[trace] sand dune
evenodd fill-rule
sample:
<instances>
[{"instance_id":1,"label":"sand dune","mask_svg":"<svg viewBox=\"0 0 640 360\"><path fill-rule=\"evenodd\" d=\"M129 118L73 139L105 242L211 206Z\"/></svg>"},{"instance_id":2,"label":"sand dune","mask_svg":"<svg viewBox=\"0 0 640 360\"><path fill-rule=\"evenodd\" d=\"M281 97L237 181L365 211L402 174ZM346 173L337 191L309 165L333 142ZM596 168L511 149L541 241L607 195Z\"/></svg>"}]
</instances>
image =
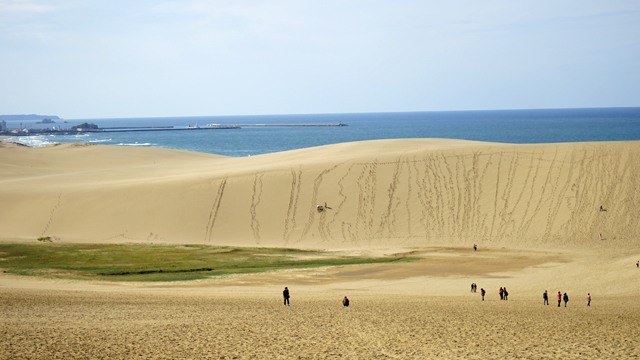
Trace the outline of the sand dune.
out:
<instances>
[{"instance_id":1,"label":"sand dune","mask_svg":"<svg viewBox=\"0 0 640 360\"><path fill-rule=\"evenodd\" d=\"M383 359L446 358L528 358L532 359L637 358L640 354L638 316L640 241L639 142L516 145L433 139L405 139L342 144L243 158L234 158L165 149L75 145L62 145L39 148L0 146L0 241L33 241L40 236L54 236L56 242L153 242L256 246L281 246L335 250L349 254L407 253L423 258L415 262L290 270L189 282L150 284L88 282L26 278L0 272L1 358L41 358L227 358ZM571 299L567 308L553 305L556 291L568 292ZM281 291L285 285L292 290L292 307L281 305ZM472 281L488 291L485 303L469 289ZM498 287L509 287L510 301L499 301ZM549 289L552 306L542 306L541 293ZM339 302L347 294L353 305L345 309ZM592 307L586 307L585 293L592 293ZM326 202L330 209L318 213L316 206Z\"/></svg>"},{"instance_id":2,"label":"sand dune","mask_svg":"<svg viewBox=\"0 0 640 360\"><path fill-rule=\"evenodd\" d=\"M616 142L519 145L436 139L403 139L340 144L245 158L235 158L166 149L63 145L41 148L0 148L0 239L34 239L40 236L55 236L62 241L85 242L117 242L121 241L222 244L253 246L284 246L332 249L421 247L438 245L449 246L491 246L571 248L609 246L632 248L640 246L640 176L640 142ZM315 206L326 202L330 209L319 213Z\"/></svg>"}]
</instances>

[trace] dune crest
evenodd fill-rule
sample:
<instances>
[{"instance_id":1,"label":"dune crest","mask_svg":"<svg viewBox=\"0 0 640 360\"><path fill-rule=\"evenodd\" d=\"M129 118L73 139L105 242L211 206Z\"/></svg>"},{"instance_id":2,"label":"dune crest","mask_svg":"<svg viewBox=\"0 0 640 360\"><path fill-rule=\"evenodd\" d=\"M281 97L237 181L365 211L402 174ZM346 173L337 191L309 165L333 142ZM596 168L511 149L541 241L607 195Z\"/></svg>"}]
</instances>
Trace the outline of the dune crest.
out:
<instances>
[{"instance_id":1,"label":"dune crest","mask_svg":"<svg viewBox=\"0 0 640 360\"><path fill-rule=\"evenodd\" d=\"M475 243L485 246L540 247L562 248L611 246L629 248L640 246L640 177L640 142L615 142L518 145L437 139L400 139L339 144L244 158L234 158L167 149L114 147L98 145L85 147L61 146L44 148L0 147L0 240L11 240L53 236L68 242L155 242L338 249L419 247L440 245L465 246ZM327 203L327 210L316 210Z\"/></svg>"}]
</instances>

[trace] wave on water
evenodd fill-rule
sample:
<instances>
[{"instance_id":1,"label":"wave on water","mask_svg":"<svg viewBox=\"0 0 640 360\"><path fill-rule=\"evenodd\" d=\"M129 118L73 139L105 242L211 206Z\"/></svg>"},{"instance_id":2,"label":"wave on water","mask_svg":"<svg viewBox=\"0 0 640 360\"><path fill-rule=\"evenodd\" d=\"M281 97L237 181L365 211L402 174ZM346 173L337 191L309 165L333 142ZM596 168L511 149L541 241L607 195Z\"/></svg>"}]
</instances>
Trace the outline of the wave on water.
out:
<instances>
[{"instance_id":1,"label":"wave on water","mask_svg":"<svg viewBox=\"0 0 640 360\"><path fill-rule=\"evenodd\" d=\"M115 145L122 146L157 146L157 144L147 143L141 143L135 142L137 143L119 143Z\"/></svg>"},{"instance_id":2,"label":"wave on water","mask_svg":"<svg viewBox=\"0 0 640 360\"><path fill-rule=\"evenodd\" d=\"M87 142L91 143L95 143L104 142L112 141L112 139L98 139L94 140L90 140Z\"/></svg>"},{"instance_id":3,"label":"wave on water","mask_svg":"<svg viewBox=\"0 0 640 360\"><path fill-rule=\"evenodd\" d=\"M42 135L38 135L36 136L32 136L14 137L6 139L5 141L18 143L32 147L40 147L45 146L56 143L56 141L51 141L50 136Z\"/></svg>"}]
</instances>

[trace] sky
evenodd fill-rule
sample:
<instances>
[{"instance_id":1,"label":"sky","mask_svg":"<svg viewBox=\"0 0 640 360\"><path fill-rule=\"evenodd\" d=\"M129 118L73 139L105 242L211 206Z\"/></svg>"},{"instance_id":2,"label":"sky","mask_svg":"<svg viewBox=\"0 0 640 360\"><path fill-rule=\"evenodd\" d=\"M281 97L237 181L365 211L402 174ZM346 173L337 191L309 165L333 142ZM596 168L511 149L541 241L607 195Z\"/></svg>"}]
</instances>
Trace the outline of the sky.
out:
<instances>
[{"instance_id":1,"label":"sky","mask_svg":"<svg viewBox=\"0 0 640 360\"><path fill-rule=\"evenodd\" d=\"M473 110L640 106L640 1L597 0L537 1L326 0L320 1L288 0L180 1L0 0L0 114L30 114L55 115L68 119L144 117Z\"/></svg>"}]
</instances>

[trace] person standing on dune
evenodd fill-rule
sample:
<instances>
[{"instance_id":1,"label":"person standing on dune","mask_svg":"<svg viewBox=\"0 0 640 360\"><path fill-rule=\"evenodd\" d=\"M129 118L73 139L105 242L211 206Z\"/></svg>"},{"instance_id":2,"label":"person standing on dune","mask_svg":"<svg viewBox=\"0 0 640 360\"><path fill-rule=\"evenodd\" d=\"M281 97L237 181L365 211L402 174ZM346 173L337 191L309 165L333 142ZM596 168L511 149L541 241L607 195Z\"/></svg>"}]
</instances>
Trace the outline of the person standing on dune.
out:
<instances>
[{"instance_id":1,"label":"person standing on dune","mask_svg":"<svg viewBox=\"0 0 640 360\"><path fill-rule=\"evenodd\" d=\"M591 298L590 293L588 293L587 296L587 306L590 306Z\"/></svg>"},{"instance_id":2,"label":"person standing on dune","mask_svg":"<svg viewBox=\"0 0 640 360\"><path fill-rule=\"evenodd\" d=\"M567 303L569 300L567 293L565 292L563 296L564 304L565 308L567 305Z\"/></svg>"},{"instance_id":3,"label":"person standing on dune","mask_svg":"<svg viewBox=\"0 0 640 360\"><path fill-rule=\"evenodd\" d=\"M287 287L286 286L283 292L284 301L284 305L289 306L289 297L290 299L289 291Z\"/></svg>"},{"instance_id":4,"label":"person standing on dune","mask_svg":"<svg viewBox=\"0 0 640 360\"><path fill-rule=\"evenodd\" d=\"M543 294L543 305L549 305L548 296L547 290L545 290L545 292Z\"/></svg>"},{"instance_id":5,"label":"person standing on dune","mask_svg":"<svg viewBox=\"0 0 640 360\"><path fill-rule=\"evenodd\" d=\"M561 306L562 296L560 291L559 290L557 297L558 303L558 307L560 307Z\"/></svg>"},{"instance_id":6,"label":"person standing on dune","mask_svg":"<svg viewBox=\"0 0 640 360\"><path fill-rule=\"evenodd\" d=\"M484 301L485 293L485 291L482 287L481 290L482 301Z\"/></svg>"}]
</instances>

